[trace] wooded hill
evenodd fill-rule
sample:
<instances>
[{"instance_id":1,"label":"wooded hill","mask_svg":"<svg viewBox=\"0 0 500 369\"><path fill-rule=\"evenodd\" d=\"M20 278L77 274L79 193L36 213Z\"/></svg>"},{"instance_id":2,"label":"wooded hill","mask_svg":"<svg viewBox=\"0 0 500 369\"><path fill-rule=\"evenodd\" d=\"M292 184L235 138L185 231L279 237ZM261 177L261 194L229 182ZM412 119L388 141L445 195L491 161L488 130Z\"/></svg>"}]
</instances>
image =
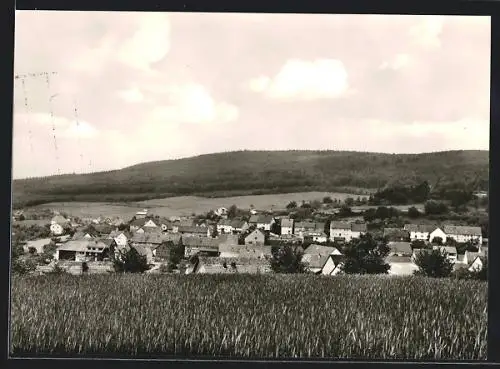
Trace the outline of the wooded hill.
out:
<instances>
[{"instance_id":1,"label":"wooded hill","mask_svg":"<svg viewBox=\"0 0 500 369\"><path fill-rule=\"evenodd\" d=\"M474 184L477 190L488 190L489 151L453 151L418 154L391 154L337 151L238 151L204 155L181 159L145 163L118 170L88 174L74 174L17 180L13 181L13 202L15 207L33 205L59 201L136 201L154 198L184 195L222 196L310 191L349 191L361 193L363 189L377 189L392 185L414 185L426 180L432 187L456 183Z\"/></svg>"}]
</instances>

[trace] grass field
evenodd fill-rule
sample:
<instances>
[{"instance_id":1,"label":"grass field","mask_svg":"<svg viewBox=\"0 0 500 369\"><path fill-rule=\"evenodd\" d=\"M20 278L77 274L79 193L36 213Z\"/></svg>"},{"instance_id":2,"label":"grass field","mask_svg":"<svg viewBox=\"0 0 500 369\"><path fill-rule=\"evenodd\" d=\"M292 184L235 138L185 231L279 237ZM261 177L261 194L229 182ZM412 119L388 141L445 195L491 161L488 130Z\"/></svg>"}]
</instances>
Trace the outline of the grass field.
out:
<instances>
[{"instance_id":1,"label":"grass field","mask_svg":"<svg viewBox=\"0 0 500 369\"><path fill-rule=\"evenodd\" d=\"M248 358L295 358L436 359L486 359L487 331L487 284L483 282L394 277L379 277L341 276L333 278L305 275L282 276L276 275L193 275L189 276L143 275L114 275L66 276L49 275L37 277L14 277L13 282L11 320L12 341L11 352L18 356L42 354L73 355L77 354L118 356L159 357L170 355L189 357L217 356Z\"/></svg>"},{"instance_id":2,"label":"grass field","mask_svg":"<svg viewBox=\"0 0 500 369\"><path fill-rule=\"evenodd\" d=\"M358 195L342 193L316 192L303 192L296 193L269 195L242 196L218 198L207 198L191 196L174 197L137 202L123 203L81 202L66 202L45 204L37 206L36 208L48 208L67 213L74 216L87 217L110 216L119 216L125 219L131 218L139 210L146 208L150 210L153 214L166 217L173 216L188 216L193 213L198 214L214 210L221 206L228 207L234 204L240 208L247 209L252 205L259 210L284 209L290 201L296 201L299 205L303 201L321 200L326 196L330 196L334 199L343 200L348 197L358 198Z\"/></svg>"}]
</instances>

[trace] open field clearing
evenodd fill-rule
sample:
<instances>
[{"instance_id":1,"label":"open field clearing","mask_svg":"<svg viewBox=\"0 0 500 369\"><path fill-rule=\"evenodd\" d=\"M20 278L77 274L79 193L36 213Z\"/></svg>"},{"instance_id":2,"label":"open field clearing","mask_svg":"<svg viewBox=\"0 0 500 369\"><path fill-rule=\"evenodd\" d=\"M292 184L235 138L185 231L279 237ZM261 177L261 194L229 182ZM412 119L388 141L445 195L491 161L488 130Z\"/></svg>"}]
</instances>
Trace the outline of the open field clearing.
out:
<instances>
[{"instance_id":1,"label":"open field clearing","mask_svg":"<svg viewBox=\"0 0 500 369\"><path fill-rule=\"evenodd\" d=\"M39 208L45 208L54 209L74 216L85 217L97 217L102 215L109 216L119 216L125 219L131 218L139 210L146 208L156 215L168 217L173 216L188 216L194 213L198 214L214 210L221 206L228 207L234 204L239 208L248 209L252 205L259 210L271 210L284 209L290 201L295 201L300 205L302 201L322 200L326 195L343 201L347 197L357 198L357 195L342 193L314 192L297 193L266 195L242 196L219 198L207 198L191 196L174 197L168 198L126 203L81 202L66 202L45 204L37 206Z\"/></svg>"},{"instance_id":2,"label":"open field clearing","mask_svg":"<svg viewBox=\"0 0 500 369\"><path fill-rule=\"evenodd\" d=\"M199 275L184 276L148 275L111 275L69 276L47 275L38 277L14 277L12 283L12 351L14 355L56 354L63 355L82 354L133 355L155 357L169 355L197 357L208 355L249 358L267 358L320 357L380 359L486 359L487 331L487 284L483 282L429 279L409 277L340 276L333 278L305 275L282 276L278 275Z\"/></svg>"}]
</instances>

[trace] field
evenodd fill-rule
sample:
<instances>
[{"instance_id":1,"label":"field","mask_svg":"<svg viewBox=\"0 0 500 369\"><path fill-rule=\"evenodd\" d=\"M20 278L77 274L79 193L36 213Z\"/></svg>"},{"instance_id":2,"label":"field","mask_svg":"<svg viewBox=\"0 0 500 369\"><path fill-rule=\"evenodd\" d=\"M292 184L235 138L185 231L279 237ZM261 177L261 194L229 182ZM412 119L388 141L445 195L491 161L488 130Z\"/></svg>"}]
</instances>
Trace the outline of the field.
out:
<instances>
[{"instance_id":1,"label":"field","mask_svg":"<svg viewBox=\"0 0 500 369\"><path fill-rule=\"evenodd\" d=\"M486 360L487 331L487 284L483 282L427 279L422 278L342 276L333 278L305 275L298 276L260 275L193 275L189 276L143 275L111 275L67 276L47 275L38 277L14 277L12 286L11 329L12 334L11 351L14 355L91 355L153 357L197 357L212 356L248 358L296 358L433 359Z\"/></svg>"},{"instance_id":2,"label":"field","mask_svg":"<svg viewBox=\"0 0 500 369\"><path fill-rule=\"evenodd\" d=\"M37 206L36 208L50 208L78 217L118 216L128 220L138 211L146 208L156 215L168 217L173 216L188 216L193 213L198 214L214 210L221 206L228 207L234 204L240 208L247 209L252 205L259 210L273 210L284 209L290 201L295 201L300 205L302 201L322 200L326 196L330 196L334 199L343 200L348 197L358 198L358 195L342 193L316 192L302 192L296 193L269 195L241 196L218 198L207 198L191 196L174 197L137 202L123 203L81 202L67 202L46 204Z\"/></svg>"}]
</instances>

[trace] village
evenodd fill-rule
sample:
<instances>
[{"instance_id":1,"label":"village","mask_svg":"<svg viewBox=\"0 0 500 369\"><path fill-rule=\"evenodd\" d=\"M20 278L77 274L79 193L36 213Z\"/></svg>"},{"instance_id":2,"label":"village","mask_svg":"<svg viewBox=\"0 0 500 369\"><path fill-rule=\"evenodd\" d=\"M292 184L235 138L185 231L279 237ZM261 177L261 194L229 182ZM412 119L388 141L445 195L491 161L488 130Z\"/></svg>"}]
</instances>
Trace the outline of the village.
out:
<instances>
[{"instance_id":1,"label":"village","mask_svg":"<svg viewBox=\"0 0 500 369\"><path fill-rule=\"evenodd\" d=\"M269 260L273 257L273 250L282 245L293 245L299 249L308 272L329 276L340 274L343 260L342 246L371 232L362 218L321 221L310 219L294 220L292 211L275 213L253 209L236 209L233 205L233 209L221 207L204 216L162 218L145 209L137 212L132 219L126 220L116 217L81 218L71 217L53 210L53 217L47 220L50 233L49 237L20 241L24 254L34 256L53 251L44 264L37 265L35 271L39 273L51 272L56 267L72 274L113 272L113 260L132 248L140 255L146 259L149 266L147 273L159 273L163 272L187 274L244 273L271 273ZM441 250L453 264L454 270L480 271L486 262L488 253L488 242L479 226L460 226L448 224L405 223L402 227L384 227L378 233L386 239L390 251L385 260L390 266L388 275L412 275L418 268L414 261L418 254L430 250ZM171 264L171 252L177 245L182 245L183 255L175 264ZM23 211L15 211L13 218L14 225L23 215Z\"/></svg>"}]
</instances>

